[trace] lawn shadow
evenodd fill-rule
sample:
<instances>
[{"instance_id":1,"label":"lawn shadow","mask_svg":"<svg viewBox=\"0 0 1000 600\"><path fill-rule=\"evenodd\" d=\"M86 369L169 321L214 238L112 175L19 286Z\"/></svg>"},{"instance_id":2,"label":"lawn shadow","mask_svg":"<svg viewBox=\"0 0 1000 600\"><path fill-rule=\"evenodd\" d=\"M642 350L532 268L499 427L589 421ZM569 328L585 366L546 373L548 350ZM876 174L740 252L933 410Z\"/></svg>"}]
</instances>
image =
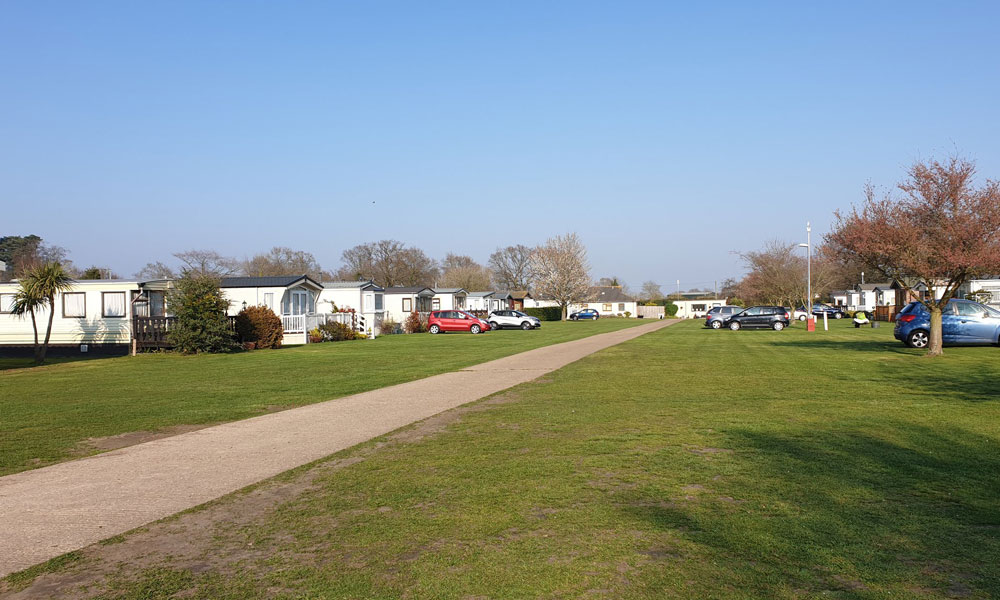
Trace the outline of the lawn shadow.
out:
<instances>
[{"instance_id":1,"label":"lawn shadow","mask_svg":"<svg viewBox=\"0 0 1000 600\"><path fill-rule=\"evenodd\" d=\"M912 355L915 351L906 347L900 342L893 340L844 340L822 339L812 339L778 340L771 342L774 346L814 350L816 349L841 351L848 350L862 352L873 352Z\"/></svg>"},{"instance_id":2,"label":"lawn shadow","mask_svg":"<svg viewBox=\"0 0 1000 600\"><path fill-rule=\"evenodd\" d=\"M782 596L790 589L802 590L804 596L831 595L836 598L869 598L885 592L922 597L1000 597L1000 579L994 557L1000 556L1000 454L993 439L955 428L932 428L906 423L881 423L878 432L822 428L799 436L744 428L726 431L741 473L719 492L737 498L738 506L639 498L624 509L632 516L687 537L724 561L735 582L749 582L757 588L743 590L764 597Z\"/></svg>"}]
</instances>

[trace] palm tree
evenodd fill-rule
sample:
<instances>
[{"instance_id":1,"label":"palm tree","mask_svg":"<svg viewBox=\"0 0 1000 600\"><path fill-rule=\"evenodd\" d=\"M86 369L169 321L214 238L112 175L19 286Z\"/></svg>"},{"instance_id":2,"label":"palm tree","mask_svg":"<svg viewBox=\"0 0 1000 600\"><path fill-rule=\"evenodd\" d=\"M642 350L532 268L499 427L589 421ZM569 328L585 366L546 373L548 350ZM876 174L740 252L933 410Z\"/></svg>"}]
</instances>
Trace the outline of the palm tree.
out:
<instances>
[{"instance_id":1,"label":"palm tree","mask_svg":"<svg viewBox=\"0 0 1000 600\"><path fill-rule=\"evenodd\" d=\"M27 313L31 317L34 334L34 356L36 364L43 364L50 339L55 310L55 298L56 294L72 288L72 280L63 268L58 262L48 262L30 269L19 281L19 288L15 295L12 313L23 317ZM36 313L46 308L50 309L44 342L39 345Z\"/></svg>"}]
</instances>

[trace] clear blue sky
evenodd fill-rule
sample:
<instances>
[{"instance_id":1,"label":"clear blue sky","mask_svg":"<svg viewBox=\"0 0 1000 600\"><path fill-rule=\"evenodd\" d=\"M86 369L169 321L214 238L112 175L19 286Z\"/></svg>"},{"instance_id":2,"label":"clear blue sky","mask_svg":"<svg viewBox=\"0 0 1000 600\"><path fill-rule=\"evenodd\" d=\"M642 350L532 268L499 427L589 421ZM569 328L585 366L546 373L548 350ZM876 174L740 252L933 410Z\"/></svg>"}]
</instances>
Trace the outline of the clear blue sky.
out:
<instances>
[{"instance_id":1,"label":"clear blue sky","mask_svg":"<svg viewBox=\"0 0 1000 600\"><path fill-rule=\"evenodd\" d=\"M209 248L240 257L280 245L311 251L325 267L337 267L342 249L379 238L396 238L438 257L451 250L483 260L499 245L540 243L552 235L576 230L588 245L594 278L615 273L635 287L650 278L669 288L702 286L742 272L734 251L756 249L769 239L802 241L807 218L819 237L830 225L833 210L859 201L865 180L891 185L913 160L960 152L978 161L981 175L1000 178L1000 35L1000 4L993 2L726 3L614 2L21 2L4 2L0 28L0 235L34 233L69 249L77 265L104 264L125 275L181 249Z\"/></svg>"}]
</instances>

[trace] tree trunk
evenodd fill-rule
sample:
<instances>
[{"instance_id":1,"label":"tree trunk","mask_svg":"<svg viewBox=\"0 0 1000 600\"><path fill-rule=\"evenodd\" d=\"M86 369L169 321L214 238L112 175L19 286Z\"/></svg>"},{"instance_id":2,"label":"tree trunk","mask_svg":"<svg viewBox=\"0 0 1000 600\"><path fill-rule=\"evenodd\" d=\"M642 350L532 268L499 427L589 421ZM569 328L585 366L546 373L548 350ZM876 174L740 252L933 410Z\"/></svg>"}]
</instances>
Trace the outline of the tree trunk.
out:
<instances>
[{"instance_id":1,"label":"tree trunk","mask_svg":"<svg viewBox=\"0 0 1000 600\"><path fill-rule=\"evenodd\" d=\"M36 362L40 364L44 362L47 351L47 347L49 343L54 316L55 308L54 301L54 297L49 297L49 303L50 311L45 338L39 354L36 358Z\"/></svg>"},{"instance_id":2,"label":"tree trunk","mask_svg":"<svg viewBox=\"0 0 1000 600\"><path fill-rule=\"evenodd\" d=\"M561 320L563 321L567 320L567 310L568 304L566 303L562 303L560 304L561 310Z\"/></svg>"},{"instance_id":3,"label":"tree trunk","mask_svg":"<svg viewBox=\"0 0 1000 600\"><path fill-rule=\"evenodd\" d=\"M930 307L930 326L929 341L926 356L939 356L943 354L942 343L942 310L940 306L934 305Z\"/></svg>"},{"instance_id":4,"label":"tree trunk","mask_svg":"<svg viewBox=\"0 0 1000 600\"><path fill-rule=\"evenodd\" d=\"M34 340L33 350L34 358L35 362L40 364L41 361L40 356L40 348L38 338L38 334L36 318L34 309L29 309L30 314L33 328Z\"/></svg>"}]
</instances>

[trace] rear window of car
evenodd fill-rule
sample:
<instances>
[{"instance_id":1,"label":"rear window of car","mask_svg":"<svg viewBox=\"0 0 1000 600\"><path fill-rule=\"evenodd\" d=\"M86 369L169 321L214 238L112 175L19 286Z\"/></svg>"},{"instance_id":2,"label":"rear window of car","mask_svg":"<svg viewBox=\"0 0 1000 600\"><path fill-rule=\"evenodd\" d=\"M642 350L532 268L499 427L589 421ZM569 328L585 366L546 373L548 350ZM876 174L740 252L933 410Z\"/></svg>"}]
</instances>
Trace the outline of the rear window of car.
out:
<instances>
[{"instance_id":1,"label":"rear window of car","mask_svg":"<svg viewBox=\"0 0 1000 600\"><path fill-rule=\"evenodd\" d=\"M915 311L920 304L920 303L916 302L912 302L905 306L898 314L908 314Z\"/></svg>"}]
</instances>

